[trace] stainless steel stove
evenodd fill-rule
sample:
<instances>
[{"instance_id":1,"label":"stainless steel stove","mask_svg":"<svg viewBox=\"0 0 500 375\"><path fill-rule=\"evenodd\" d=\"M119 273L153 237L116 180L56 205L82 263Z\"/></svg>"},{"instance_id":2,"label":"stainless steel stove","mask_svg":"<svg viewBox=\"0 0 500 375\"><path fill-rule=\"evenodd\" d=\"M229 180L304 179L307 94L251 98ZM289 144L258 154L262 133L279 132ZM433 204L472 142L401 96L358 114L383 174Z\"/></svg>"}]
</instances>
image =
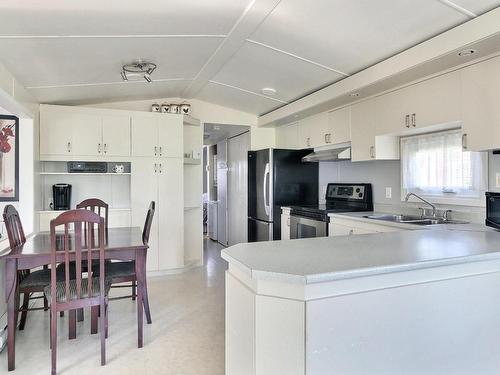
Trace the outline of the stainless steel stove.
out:
<instances>
[{"instance_id":1,"label":"stainless steel stove","mask_svg":"<svg viewBox=\"0 0 500 375\"><path fill-rule=\"evenodd\" d=\"M328 236L328 228L330 219L328 213L358 212L363 211L373 211L373 206L372 189L371 184L357 183L359 184L333 183L328 184L325 196L326 204L310 206L291 206L290 229L290 239Z\"/></svg>"}]
</instances>

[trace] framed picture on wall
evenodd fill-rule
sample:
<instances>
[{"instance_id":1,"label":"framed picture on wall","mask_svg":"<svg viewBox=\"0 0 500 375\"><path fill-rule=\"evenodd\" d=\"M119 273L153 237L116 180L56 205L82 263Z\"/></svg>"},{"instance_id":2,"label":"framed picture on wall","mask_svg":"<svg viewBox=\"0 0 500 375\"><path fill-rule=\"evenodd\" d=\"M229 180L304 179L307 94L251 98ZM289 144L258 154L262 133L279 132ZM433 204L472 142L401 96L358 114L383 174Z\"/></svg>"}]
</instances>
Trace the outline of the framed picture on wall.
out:
<instances>
[{"instance_id":1,"label":"framed picture on wall","mask_svg":"<svg viewBox=\"0 0 500 375\"><path fill-rule=\"evenodd\" d=\"M18 136L19 120L17 117L8 115L0 115L0 201L19 201L19 140Z\"/></svg>"}]
</instances>

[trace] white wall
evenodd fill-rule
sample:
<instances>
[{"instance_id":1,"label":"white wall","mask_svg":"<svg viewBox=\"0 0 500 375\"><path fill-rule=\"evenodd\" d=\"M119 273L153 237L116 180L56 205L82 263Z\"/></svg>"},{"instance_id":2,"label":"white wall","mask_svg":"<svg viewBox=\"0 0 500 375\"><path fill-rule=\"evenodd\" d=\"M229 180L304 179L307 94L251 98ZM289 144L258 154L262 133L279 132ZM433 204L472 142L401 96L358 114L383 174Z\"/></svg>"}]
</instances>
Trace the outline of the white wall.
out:
<instances>
[{"instance_id":1,"label":"white wall","mask_svg":"<svg viewBox=\"0 0 500 375\"><path fill-rule=\"evenodd\" d=\"M21 216L26 234L34 232L37 225L34 213L36 201L41 199L35 193L35 184L37 180L35 173L38 169L38 104L6 69L0 63L0 113L17 115L20 119L19 128L19 196L20 198L18 202L12 202L17 208ZM5 313L6 309L4 294L4 262L0 262L0 331L4 328L6 321ZM1 202L0 209L2 212L6 203ZM0 252L8 245L3 242Z\"/></svg>"},{"instance_id":2,"label":"white wall","mask_svg":"<svg viewBox=\"0 0 500 375\"><path fill-rule=\"evenodd\" d=\"M142 111L150 111L153 103L161 104L166 103L181 103L185 102L191 104L192 116L200 120L205 123L209 123L231 125L245 125L251 127L250 138L251 150L256 150L275 146L275 128L257 128L257 115L252 114L195 99L165 98L146 100L100 103L85 105L89 107L100 108L120 109Z\"/></svg>"}]
</instances>

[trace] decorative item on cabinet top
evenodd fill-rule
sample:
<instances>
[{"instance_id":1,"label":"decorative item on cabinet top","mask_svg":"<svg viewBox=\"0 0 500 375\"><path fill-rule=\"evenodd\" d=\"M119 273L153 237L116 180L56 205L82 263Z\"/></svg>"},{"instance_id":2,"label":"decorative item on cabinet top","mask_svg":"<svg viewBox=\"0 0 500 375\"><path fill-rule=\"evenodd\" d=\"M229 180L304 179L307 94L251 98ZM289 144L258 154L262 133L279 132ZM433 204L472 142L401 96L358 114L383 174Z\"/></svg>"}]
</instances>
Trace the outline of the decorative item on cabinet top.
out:
<instances>
[{"instance_id":1,"label":"decorative item on cabinet top","mask_svg":"<svg viewBox=\"0 0 500 375\"><path fill-rule=\"evenodd\" d=\"M151 112L171 113L176 114L190 115L191 113L191 105L188 103L182 102L184 103L178 104L173 103L167 104L169 103L164 103L160 105L156 103L152 104L151 108Z\"/></svg>"}]
</instances>

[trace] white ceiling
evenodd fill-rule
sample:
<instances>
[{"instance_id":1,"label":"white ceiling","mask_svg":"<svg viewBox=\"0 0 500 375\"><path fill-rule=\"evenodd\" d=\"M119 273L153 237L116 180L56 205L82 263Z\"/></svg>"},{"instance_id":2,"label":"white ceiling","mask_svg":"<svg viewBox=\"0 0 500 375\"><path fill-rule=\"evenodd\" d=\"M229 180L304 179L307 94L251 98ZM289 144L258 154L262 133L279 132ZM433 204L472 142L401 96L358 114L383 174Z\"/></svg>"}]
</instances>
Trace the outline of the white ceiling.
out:
<instances>
[{"instance_id":1,"label":"white ceiling","mask_svg":"<svg viewBox=\"0 0 500 375\"><path fill-rule=\"evenodd\" d=\"M0 5L0 61L43 103L80 104L163 97L196 98L252 113L262 114L363 69L500 5L500 0L323 0L306 1L302 0L151 0L146 3L128 0L22 0L1 0ZM152 77L156 82L149 84L141 82L122 82L120 76L121 65L138 59L150 60L159 66ZM277 90L275 97L267 97L260 92L263 87L271 87Z\"/></svg>"},{"instance_id":2,"label":"white ceiling","mask_svg":"<svg viewBox=\"0 0 500 375\"><path fill-rule=\"evenodd\" d=\"M221 141L244 133L249 131L249 126L233 125L214 124L208 123L204 123L204 145L212 145L217 143Z\"/></svg>"}]
</instances>

